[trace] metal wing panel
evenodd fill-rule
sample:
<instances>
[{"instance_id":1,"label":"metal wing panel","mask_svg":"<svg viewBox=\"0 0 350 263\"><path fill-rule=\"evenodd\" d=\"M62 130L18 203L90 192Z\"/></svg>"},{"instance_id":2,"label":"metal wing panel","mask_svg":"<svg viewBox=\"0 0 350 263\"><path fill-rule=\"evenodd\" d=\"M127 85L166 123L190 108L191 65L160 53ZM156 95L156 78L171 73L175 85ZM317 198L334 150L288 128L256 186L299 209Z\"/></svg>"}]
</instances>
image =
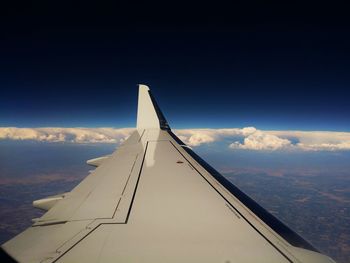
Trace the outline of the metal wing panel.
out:
<instances>
[{"instance_id":1,"label":"metal wing panel","mask_svg":"<svg viewBox=\"0 0 350 263\"><path fill-rule=\"evenodd\" d=\"M198 173L192 166L179 152L163 132L159 132L159 141L154 137L155 133L153 131L149 133L147 149L128 222L122 225L118 224L102 224L92 233L60 258L58 262L74 262L84 253L84 262L174 262L289 262L284 256L254 230L249 224L233 213L229 205ZM248 247L254 249L254 253L242 253L242 249ZM105 245L97 252L91 249L101 243Z\"/></svg>"},{"instance_id":2,"label":"metal wing panel","mask_svg":"<svg viewBox=\"0 0 350 263\"><path fill-rule=\"evenodd\" d=\"M146 130L147 150L139 177L138 184L127 224L102 224L92 233L61 257L57 262L74 262L84 252L84 262L204 262L330 262L328 258L318 253L293 247L271 229L238 200L199 164L179 145L164 131ZM92 248L102 243L105 245L97 252Z\"/></svg>"},{"instance_id":3,"label":"metal wing panel","mask_svg":"<svg viewBox=\"0 0 350 263\"><path fill-rule=\"evenodd\" d=\"M64 199L60 201L41 218L37 221L35 225L39 225L56 222L61 222L75 220L83 220L99 218L111 218L115 212L118 203L123 193L124 188L133 170L138 168L135 164L140 163L136 160L142 159L143 147L140 142L134 143L126 142L125 146L121 147L114 153L100 166L76 187L70 193L66 194ZM138 131L134 131L136 135L140 136Z\"/></svg>"}]
</instances>

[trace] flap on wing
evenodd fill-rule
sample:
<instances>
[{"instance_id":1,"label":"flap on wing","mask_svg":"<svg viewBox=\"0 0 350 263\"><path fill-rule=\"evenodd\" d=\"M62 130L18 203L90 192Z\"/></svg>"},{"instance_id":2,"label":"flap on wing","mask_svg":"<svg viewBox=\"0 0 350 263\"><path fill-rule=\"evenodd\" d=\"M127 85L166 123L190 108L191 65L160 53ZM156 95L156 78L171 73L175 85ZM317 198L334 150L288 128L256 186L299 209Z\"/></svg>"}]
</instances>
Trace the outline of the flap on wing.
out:
<instances>
[{"instance_id":1,"label":"flap on wing","mask_svg":"<svg viewBox=\"0 0 350 263\"><path fill-rule=\"evenodd\" d=\"M125 222L126 217L124 212L128 213L131 202L129 197L133 195L137 180L142 164L144 154L146 150L141 141L141 136L137 131L125 142L123 147L119 147L117 151L115 152L77 186L56 204L51 206L48 212L43 215L40 219L35 221L35 226L44 225L77 220L87 220L99 218L112 219L116 214L119 222ZM35 206L44 209L51 199L35 201ZM133 143L136 139L137 143Z\"/></svg>"}]
</instances>

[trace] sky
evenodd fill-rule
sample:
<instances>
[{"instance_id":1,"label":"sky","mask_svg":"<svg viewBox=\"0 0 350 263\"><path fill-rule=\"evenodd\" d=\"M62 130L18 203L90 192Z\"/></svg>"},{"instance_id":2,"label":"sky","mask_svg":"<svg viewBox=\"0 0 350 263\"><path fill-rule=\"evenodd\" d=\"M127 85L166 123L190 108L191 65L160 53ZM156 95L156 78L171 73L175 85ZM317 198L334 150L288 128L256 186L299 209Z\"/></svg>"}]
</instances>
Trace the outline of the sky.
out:
<instances>
[{"instance_id":1,"label":"sky","mask_svg":"<svg viewBox=\"0 0 350 263\"><path fill-rule=\"evenodd\" d=\"M136 124L137 96L139 82L148 85L174 132L210 164L271 211L284 220L329 254L341 262L349 262L350 231L348 226L350 196L349 165L350 161L350 19L347 8L338 3L302 2L245 1L207 3L193 1L183 4L179 1L158 3L95 3L88 1L64 3L60 1L27 1L21 4L15 3L3 4L0 13L0 211L6 215L0 217L0 241L3 242L32 224L30 219L38 216L31 206L32 200L72 189L92 169L85 165L85 160L110 153L130 135Z\"/></svg>"},{"instance_id":2,"label":"sky","mask_svg":"<svg viewBox=\"0 0 350 263\"><path fill-rule=\"evenodd\" d=\"M224 128L253 126L265 130L309 130L350 131L350 106L348 102L350 78L350 32L348 15L342 6L320 4L274 3L253 2L248 5L238 2L234 6L197 4L111 4L97 4L86 2L66 5L62 3L39 2L5 6L1 17L0 54L0 127L135 127L136 117L137 83L149 84L171 126L175 128Z\"/></svg>"}]
</instances>

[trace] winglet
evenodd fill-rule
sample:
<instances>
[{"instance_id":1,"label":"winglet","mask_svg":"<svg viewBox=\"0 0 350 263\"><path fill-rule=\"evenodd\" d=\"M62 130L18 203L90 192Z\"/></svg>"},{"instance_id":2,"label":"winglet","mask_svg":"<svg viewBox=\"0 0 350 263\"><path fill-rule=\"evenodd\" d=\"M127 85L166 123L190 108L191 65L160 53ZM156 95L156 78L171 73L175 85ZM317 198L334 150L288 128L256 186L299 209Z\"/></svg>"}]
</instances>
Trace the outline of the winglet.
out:
<instances>
[{"instance_id":1,"label":"winglet","mask_svg":"<svg viewBox=\"0 0 350 263\"><path fill-rule=\"evenodd\" d=\"M137 116L137 129L162 129L171 130L165 118L152 95L148 86L139 83L138 109Z\"/></svg>"}]
</instances>

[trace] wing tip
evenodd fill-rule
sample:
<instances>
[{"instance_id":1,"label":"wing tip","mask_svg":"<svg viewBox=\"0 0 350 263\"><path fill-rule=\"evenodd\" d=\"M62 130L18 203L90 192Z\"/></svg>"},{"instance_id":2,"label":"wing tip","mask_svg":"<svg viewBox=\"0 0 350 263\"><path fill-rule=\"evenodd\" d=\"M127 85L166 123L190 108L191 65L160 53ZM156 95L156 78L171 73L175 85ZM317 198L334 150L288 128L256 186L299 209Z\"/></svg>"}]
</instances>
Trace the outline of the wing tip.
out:
<instances>
[{"instance_id":1,"label":"wing tip","mask_svg":"<svg viewBox=\"0 0 350 263\"><path fill-rule=\"evenodd\" d=\"M147 85L143 84L138 84L139 88L138 104L137 123L137 129L158 128L160 128L159 121L156 111L151 98L150 95L150 89Z\"/></svg>"},{"instance_id":2,"label":"wing tip","mask_svg":"<svg viewBox=\"0 0 350 263\"><path fill-rule=\"evenodd\" d=\"M150 90L149 86L144 84L139 84L138 83L139 91L143 90L148 91Z\"/></svg>"},{"instance_id":3,"label":"wing tip","mask_svg":"<svg viewBox=\"0 0 350 263\"><path fill-rule=\"evenodd\" d=\"M158 105L152 95L150 89L147 85L143 84L138 84L139 88L138 108L137 115L137 129L165 129L169 130L170 128L167 122Z\"/></svg>"}]
</instances>

